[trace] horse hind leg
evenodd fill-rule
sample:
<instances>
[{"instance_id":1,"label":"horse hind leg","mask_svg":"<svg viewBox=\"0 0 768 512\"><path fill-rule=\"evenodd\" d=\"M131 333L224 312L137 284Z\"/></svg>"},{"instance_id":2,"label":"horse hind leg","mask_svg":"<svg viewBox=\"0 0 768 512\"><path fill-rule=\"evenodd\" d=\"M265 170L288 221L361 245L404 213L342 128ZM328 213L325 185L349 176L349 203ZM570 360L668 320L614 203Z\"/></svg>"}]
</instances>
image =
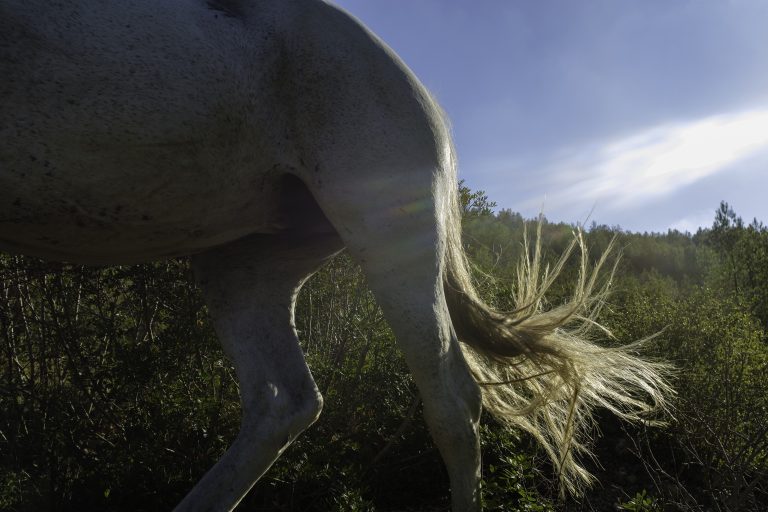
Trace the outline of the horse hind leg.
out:
<instances>
[{"instance_id":1,"label":"horse hind leg","mask_svg":"<svg viewBox=\"0 0 768 512\"><path fill-rule=\"evenodd\" d=\"M326 175L323 186L310 187L318 202L343 238L351 255L362 267L371 288L403 352L423 401L425 419L448 470L451 487L452 509L456 512L479 511L480 451L478 429L481 406L481 394L463 356L452 326L443 291L443 273L446 230L443 221L441 194L454 193L451 180L439 173L413 172L406 165L401 173L389 168L391 179L377 182L375 186L358 181L353 193L345 192L355 178L339 174L339 184Z\"/></svg>"},{"instance_id":2,"label":"horse hind leg","mask_svg":"<svg viewBox=\"0 0 768 512\"><path fill-rule=\"evenodd\" d=\"M177 507L176 511L219 511L232 510L293 439L316 420L322 407L322 399L304 359L294 327L294 306L297 293L304 281L329 257L342 247L335 234L326 235L315 233L308 237L267 235L252 236L193 257L192 263L220 341L226 354L233 362L240 385L242 413L240 432L230 448Z\"/></svg>"}]
</instances>

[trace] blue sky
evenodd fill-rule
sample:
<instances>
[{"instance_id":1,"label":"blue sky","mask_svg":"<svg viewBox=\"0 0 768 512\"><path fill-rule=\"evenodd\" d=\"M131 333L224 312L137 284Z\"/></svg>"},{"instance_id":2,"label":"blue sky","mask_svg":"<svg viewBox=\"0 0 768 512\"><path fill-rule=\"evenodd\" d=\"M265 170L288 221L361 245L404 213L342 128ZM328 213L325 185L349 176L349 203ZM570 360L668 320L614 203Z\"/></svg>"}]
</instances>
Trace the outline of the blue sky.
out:
<instances>
[{"instance_id":1,"label":"blue sky","mask_svg":"<svg viewBox=\"0 0 768 512\"><path fill-rule=\"evenodd\" d=\"M483 189L500 206L534 217L542 207L550 221L582 222L592 210L591 220L635 231L691 230L710 225L720 200L727 200L747 221L755 217L768 223L768 0L340 0L335 2L356 16L392 47L436 96L451 118L460 162L459 174L473 189Z\"/></svg>"}]
</instances>

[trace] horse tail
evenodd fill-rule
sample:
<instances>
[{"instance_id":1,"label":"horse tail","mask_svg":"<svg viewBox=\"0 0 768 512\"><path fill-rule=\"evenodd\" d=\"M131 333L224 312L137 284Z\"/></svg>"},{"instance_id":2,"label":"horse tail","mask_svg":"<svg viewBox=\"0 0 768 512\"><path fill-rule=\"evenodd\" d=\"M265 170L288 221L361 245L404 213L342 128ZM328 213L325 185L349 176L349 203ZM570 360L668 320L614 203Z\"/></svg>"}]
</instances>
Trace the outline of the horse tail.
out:
<instances>
[{"instance_id":1,"label":"horse tail","mask_svg":"<svg viewBox=\"0 0 768 512\"><path fill-rule=\"evenodd\" d=\"M617 263L602 276L613 242L599 259L591 266L581 230L575 230L574 239L553 267L542 267L541 226L539 222L533 248L526 234L524 238L524 254L518 266L514 310L500 311L483 302L476 290L461 238L461 212L455 185L446 224L447 237L444 291L453 325L469 366L482 391L483 405L504 426L524 429L538 440L553 462L559 477L561 493L579 494L594 479L579 460L590 455L590 443L595 424L593 417L595 408L604 407L625 420L651 422L652 412L667 410L667 397L673 392L667 381L669 367L663 363L641 358L636 353L649 338L628 345L605 347L594 343L598 333L604 339L611 334L596 321L604 301ZM571 297L566 303L544 310L543 297L575 250L580 253L579 273Z\"/></svg>"}]
</instances>

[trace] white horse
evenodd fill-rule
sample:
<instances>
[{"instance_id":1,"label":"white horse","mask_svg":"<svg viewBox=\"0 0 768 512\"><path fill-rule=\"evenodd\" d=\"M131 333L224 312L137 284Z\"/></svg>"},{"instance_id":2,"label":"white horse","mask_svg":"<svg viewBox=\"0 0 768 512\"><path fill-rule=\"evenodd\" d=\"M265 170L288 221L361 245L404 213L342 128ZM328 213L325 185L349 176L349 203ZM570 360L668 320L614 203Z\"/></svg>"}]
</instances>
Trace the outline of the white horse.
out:
<instances>
[{"instance_id":1,"label":"white horse","mask_svg":"<svg viewBox=\"0 0 768 512\"><path fill-rule=\"evenodd\" d=\"M241 389L242 426L233 445L178 506L177 511L231 510L294 438L317 419L323 402L301 352L294 327L294 303L300 287L317 268L344 247L360 265L399 342L422 396L426 420L450 475L453 511L478 511L480 468L478 425L482 404L507 424L526 429L544 444L569 489L590 478L572 455L582 450L592 406L603 405L631 420L662 402L668 389L656 365L641 360L625 349L602 349L585 339L602 292L595 287L595 274L584 266L572 301L543 313L540 298L557 272L540 271L537 257L522 266L517 311L502 313L484 304L474 289L461 243L455 156L444 115L425 88L390 49L348 14L321 0L167 0L48 2L41 0L0 0L0 250L88 264L122 264L189 254L224 350L235 366Z\"/></svg>"}]
</instances>

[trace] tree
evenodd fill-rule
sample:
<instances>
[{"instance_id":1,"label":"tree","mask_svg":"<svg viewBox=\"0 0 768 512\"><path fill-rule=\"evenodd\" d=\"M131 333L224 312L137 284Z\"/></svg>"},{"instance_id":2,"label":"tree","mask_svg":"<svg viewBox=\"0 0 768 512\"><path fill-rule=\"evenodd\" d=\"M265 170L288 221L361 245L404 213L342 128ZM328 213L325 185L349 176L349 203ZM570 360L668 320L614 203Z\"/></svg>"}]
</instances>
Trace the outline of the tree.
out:
<instances>
[{"instance_id":1,"label":"tree","mask_svg":"<svg viewBox=\"0 0 768 512\"><path fill-rule=\"evenodd\" d=\"M493 215L493 209L497 206L496 202L490 201L485 191L481 190L473 191L468 187L464 185L464 180L459 181L459 190L460 202L464 216L488 216Z\"/></svg>"}]
</instances>

